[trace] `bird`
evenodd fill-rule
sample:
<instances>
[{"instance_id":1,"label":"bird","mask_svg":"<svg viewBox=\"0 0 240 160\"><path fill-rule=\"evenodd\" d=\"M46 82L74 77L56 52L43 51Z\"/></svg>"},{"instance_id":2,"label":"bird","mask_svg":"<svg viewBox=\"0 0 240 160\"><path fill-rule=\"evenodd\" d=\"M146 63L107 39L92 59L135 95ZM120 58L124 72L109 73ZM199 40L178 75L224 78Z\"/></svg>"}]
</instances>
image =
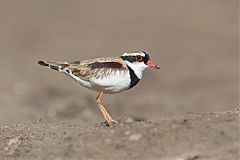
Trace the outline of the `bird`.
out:
<instances>
[{"instance_id":1,"label":"bird","mask_svg":"<svg viewBox=\"0 0 240 160\"><path fill-rule=\"evenodd\" d=\"M110 57L104 57L71 62L72 63L65 62L47 61L39 60L38 63L40 65L57 71L63 73L71 78L81 85L91 90L98 92L98 95L96 99L96 103L104 118L107 125L111 125L117 123L119 123L111 117L101 102L101 100L104 94L114 94L122 92L130 89L137 85L142 78L143 72L146 68L151 67L151 68L160 69L160 66L151 61L148 53L142 50L137 51L125 52L120 56Z\"/></svg>"}]
</instances>

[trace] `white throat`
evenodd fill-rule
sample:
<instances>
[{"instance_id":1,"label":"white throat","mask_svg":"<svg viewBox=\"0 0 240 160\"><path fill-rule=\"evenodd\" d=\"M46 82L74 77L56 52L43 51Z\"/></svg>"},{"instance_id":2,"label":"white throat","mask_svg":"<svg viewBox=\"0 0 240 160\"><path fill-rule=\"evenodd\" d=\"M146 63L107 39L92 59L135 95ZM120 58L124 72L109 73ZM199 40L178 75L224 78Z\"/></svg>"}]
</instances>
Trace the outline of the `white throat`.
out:
<instances>
[{"instance_id":1,"label":"white throat","mask_svg":"<svg viewBox=\"0 0 240 160\"><path fill-rule=\"evenodd\" d=\"M125 61L129 67L133 70L137 77L140 79L142 78L143 70L147 68L148 66L143 62L134 62L132 63L128 61Z\"/></svg>"}]
</instances>

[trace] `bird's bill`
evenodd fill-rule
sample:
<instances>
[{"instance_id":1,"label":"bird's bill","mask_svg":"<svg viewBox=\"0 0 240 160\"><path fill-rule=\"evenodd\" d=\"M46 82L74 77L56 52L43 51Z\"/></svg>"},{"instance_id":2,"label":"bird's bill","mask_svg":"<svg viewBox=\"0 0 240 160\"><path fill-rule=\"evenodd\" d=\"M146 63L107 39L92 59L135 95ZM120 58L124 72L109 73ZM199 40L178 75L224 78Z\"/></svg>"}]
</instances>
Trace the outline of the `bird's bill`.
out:
<instances>
[{"instance_id":1,"label":"bird's bill","mask_svg":"<svg viewBox=\"0 0 240 160\"><path fill-rule=\"evenodd\" d=\"M160 69L160 66L156 65L153 61L149 60L148 59L147 65L152 68Z\"/></svg>"}]
</instances>

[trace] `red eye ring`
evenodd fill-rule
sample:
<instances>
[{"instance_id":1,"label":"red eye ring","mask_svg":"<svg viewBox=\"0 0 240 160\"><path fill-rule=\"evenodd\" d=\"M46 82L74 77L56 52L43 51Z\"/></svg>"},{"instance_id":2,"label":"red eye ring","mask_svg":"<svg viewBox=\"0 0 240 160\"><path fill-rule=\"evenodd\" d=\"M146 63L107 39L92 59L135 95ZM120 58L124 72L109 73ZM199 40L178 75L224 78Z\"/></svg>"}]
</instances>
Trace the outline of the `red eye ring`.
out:
<instances>
[{"instance_id":1,"label":"red eye ring","mask_svg":"<svg viewBox=\"0 0 240 160\"><path fill-rule=\"evenodd\" d=\"M142 56L138 55L136 57L135 55L135 59L138 61L140 61L144 58Z\"/></svg>"}]
</instances>

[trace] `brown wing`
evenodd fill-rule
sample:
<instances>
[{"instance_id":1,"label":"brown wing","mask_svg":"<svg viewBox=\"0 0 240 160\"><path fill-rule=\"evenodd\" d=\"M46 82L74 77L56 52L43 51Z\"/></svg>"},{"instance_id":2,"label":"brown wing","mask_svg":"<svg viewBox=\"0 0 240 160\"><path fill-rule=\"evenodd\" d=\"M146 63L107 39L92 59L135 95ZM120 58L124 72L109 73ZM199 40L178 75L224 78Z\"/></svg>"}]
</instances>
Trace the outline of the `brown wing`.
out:
<instances>
[{"instance_id":1,"label":"brown wing","mask_svg":"<svg viewBox=\"0 0 240 160\"><path fill-rule=\"evenodd\" d=\"M128 71L127 66L121 58L117 57L103 57L105 58L100 58L92 59L81 61L76 61L70 64L67 68L71 70L71 71L74 75L87 80L93 78L100 78L113 73L114 72L118 71L116 70L123 71Z\"/></svg>"}]
</instances>

